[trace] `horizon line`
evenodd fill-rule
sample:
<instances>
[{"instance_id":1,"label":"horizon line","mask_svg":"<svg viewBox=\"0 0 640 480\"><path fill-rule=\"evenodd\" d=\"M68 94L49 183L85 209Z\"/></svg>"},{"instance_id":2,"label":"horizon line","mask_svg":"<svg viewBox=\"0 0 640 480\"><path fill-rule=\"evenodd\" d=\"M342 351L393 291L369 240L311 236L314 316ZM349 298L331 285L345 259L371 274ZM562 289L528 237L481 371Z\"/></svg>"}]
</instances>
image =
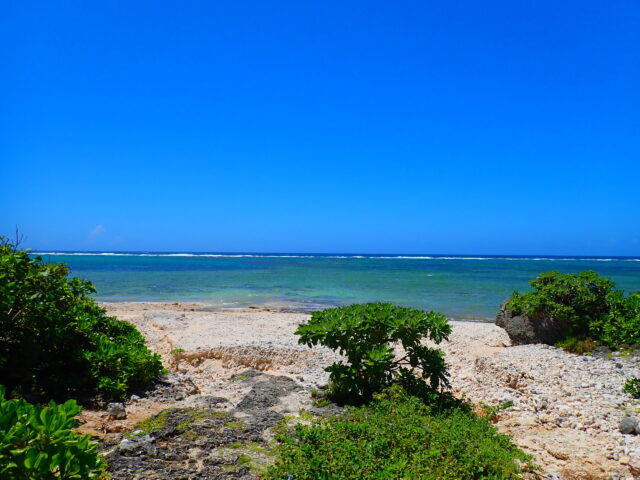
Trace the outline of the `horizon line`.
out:
<instances>
[{"instance_id":1,"label":"horizon line","mask_svg":"<svg viewBox=\"0 0 640 480\"><path fill-rule=\"evenodd\" d=\"M258 256L265 257L348 257L396 258L437 259L456 258L461 259L488 258L505 259L510 258L533 259L537 258L544 259L584 259L605 260L609 259L640 260L640 256L626 255L584 255L562 254L510 254L450 253L395 253L331 252L323 253L319 252L241 251L193 251L149 250L50 250L27 249L31 253L41 255L64 255L145 256L216 256L223 257L227 256L244 257Z\"/></svg>"}]
</instances>

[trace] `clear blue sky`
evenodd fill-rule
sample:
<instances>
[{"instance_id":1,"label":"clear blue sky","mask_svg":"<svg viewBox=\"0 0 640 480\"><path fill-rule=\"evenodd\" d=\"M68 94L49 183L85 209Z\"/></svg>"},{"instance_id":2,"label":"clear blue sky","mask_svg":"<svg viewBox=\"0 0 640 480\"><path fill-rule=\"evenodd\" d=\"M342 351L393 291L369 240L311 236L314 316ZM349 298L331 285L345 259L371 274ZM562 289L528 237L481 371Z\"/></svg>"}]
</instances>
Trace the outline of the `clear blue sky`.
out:
<instances>
[{"instance_id":1,"label":"clear blue sky","mask_svg":"<svg viewBox=\"0 0 640 480\"><path fill-rule=\"evenodd\" d=\"M0 83L0 234L11 234L16 226L27 236L27 246L39 249L209 251L640 255L640 4L637 0L617 1L255 2L233 0L215 2L113 1L5 2L0 27L2 61Z\"/></svg>"}]
</instances>

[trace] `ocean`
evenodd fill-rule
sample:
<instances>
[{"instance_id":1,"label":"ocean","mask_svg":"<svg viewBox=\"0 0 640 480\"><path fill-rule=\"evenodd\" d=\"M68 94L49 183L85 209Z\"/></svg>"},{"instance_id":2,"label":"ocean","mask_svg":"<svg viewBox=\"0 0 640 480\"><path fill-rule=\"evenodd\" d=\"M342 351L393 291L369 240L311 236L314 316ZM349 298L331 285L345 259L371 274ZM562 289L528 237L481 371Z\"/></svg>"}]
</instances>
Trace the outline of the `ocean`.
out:
<instances>
[{"instance_id":1,"label":"ocean","mask_svg":"<svg viewBox=\"0 0 640 480\"><path fill-rule=\"evenodd\" d=\"M494 318L501 302L515 290L522 291L529 289L528 281L544 271L557 270L565 273L592 270L612 279L626 292L640 290L640 258L616 257L609 258L505 256L371 255L151 253L132 252L122 253L96 252L34 252L48 262L68 264L73 275L93 282L97 289L96 298L101 301L200 301L223 307L267 306L284 310L307 311L360 302L387 301L406 306L439 311L452 318L487 320Z\"/></svg>"}]
</instances>

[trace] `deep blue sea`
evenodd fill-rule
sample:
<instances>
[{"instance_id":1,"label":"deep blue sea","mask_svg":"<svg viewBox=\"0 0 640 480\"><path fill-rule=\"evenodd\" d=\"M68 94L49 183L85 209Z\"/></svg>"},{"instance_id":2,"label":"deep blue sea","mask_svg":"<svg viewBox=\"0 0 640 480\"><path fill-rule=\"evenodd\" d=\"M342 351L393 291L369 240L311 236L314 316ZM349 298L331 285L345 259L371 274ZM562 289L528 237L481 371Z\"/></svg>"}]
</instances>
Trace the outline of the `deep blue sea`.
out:
<instances>
[{"instance_id":1,"label":"deep blue sea","mask_svg":"<svg viewBox=\"0 0 640 480\"><path fill-rule=\"evenodd\" d=\"M223 306L271 306L291 310L311 310L359 302L387 301L407 306L437 310L453 318L488 319L494 318L501 302L515 290L522 291L528 289L528 281L544 271L555 270L567 273L591 269L617 282L619 288L629 291L640 290L640 258L454 256L263 254L114 253L41 252L46 262L62 262L71 267L72 275L92 281L98 290L97 299L105 301L201 301Z\"/></svg>"}]
</instances>

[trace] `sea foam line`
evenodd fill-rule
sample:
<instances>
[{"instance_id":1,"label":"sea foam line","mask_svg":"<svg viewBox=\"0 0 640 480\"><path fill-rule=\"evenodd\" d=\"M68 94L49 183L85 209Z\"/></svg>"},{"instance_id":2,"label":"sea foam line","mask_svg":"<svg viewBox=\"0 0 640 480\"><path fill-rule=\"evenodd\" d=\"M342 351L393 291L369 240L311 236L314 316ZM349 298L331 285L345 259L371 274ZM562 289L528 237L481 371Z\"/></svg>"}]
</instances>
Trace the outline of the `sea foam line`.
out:
<instances>
[{"instance_id":1,"label":"sea foam line","mask_svg":"<svg viewBox=\"0 0 640 480\"><path fill-rule=\"evenodd\" d=\"M300 258L353 259L409 260L477 260L481 261L492 260L519 261L597 261L601 262L624 261L640 262L640 258L593 258L585 257L581 258L561 257L511 257L453 256L409 256L405 255L389 256L365 255L292 255L260 254L219 254L197 253L137 253L115 252L43 252L33 251L32 254L37 255L64 256L104 256L127 257L186 257L219 258Z\"/></svg>"}]
</instances>

